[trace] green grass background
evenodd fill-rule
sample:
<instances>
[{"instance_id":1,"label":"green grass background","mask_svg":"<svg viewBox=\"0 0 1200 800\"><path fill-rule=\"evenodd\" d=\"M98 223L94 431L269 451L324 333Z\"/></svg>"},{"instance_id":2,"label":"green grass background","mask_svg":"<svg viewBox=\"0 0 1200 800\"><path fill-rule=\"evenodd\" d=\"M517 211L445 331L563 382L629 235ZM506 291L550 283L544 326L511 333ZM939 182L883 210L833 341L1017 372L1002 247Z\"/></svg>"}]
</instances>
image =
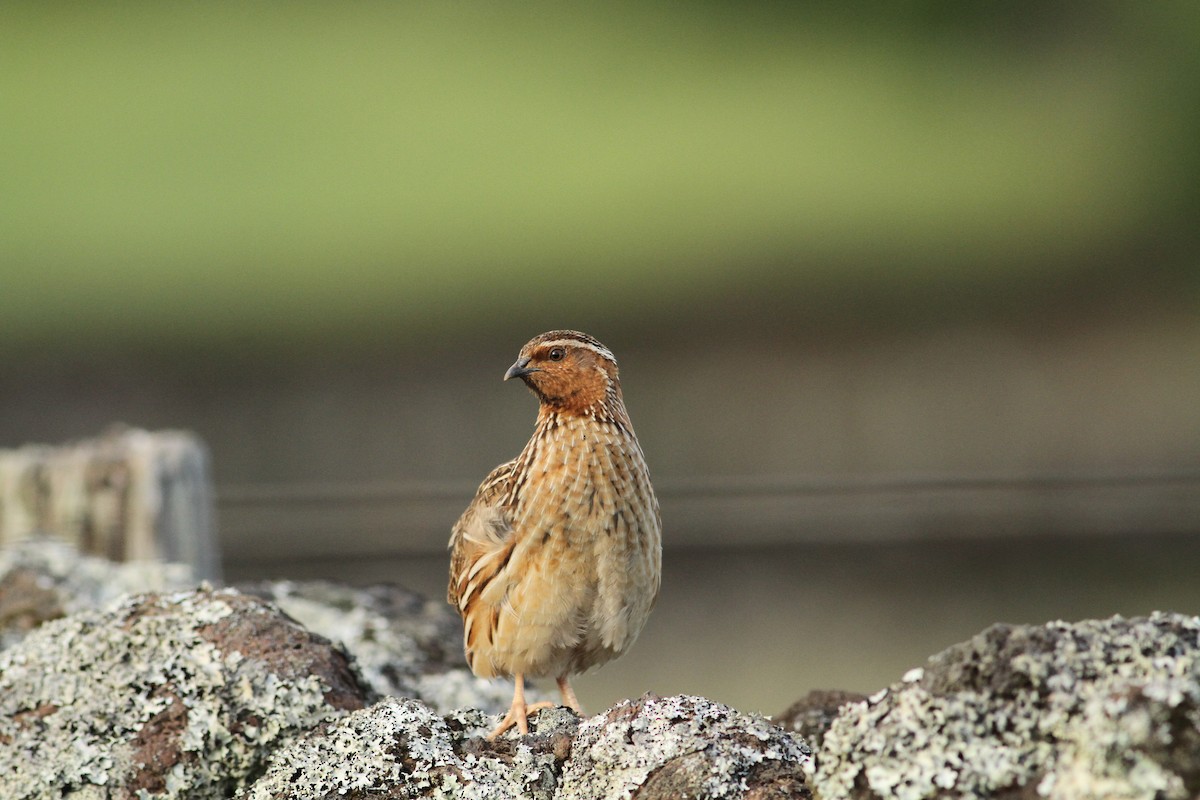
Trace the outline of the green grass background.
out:
<instances>
[{"instance_id":1,"label":"green grass background","mask_svg":"<svg viewBox=\"0 0 1200 800\"><path fill-rule=\"evenodd\" d=\"M1189 3L1021 3L971 8L939 3L788 6L784 4L372 4L5 4L0 18L0 341L10 352L35 343L281 343L481 325L524 307L641 317L663 307L688 309L776 300L801 318L824 291L874 291L884 305L938 286L1021 299L1046 290L1084 293L1148 281L1163 298L1195 297L1194 231L1200 173L1200 6Z\"/></svg>"}]
</instances>

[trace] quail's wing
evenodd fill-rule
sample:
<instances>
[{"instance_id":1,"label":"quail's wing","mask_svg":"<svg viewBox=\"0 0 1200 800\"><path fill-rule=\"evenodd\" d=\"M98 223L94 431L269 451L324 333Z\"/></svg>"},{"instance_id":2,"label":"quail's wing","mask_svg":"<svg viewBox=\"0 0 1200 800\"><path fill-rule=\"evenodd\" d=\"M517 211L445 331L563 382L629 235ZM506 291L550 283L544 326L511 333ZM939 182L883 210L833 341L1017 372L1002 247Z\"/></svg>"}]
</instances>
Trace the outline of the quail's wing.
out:
<instances>
[{"instance_id":1,"label":"quail's wing","mask_svg":"<svg viewBox=\"0 0 1200 800\"><path fill-rule=\"evenodd\" d=\"M514 543L511 521L507 509L501 503L511 485L516 462L512 460L495 468L482 482L474 498L453 528L449 544L451 559L447 599L464 616L484 587L506 564Z\"/></svg>"}]
</instances>

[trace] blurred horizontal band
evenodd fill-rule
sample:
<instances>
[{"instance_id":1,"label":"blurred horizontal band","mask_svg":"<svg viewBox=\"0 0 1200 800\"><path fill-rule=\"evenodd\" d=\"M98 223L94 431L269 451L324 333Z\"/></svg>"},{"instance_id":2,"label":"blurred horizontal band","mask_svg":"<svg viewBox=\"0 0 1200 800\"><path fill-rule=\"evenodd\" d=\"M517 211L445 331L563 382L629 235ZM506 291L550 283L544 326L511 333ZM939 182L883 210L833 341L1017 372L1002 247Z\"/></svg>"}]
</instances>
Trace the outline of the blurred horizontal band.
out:
<instances>
[{"instance_id":1,"label":"blurred horizontal band","mask_svg":"<svg viewBox=\"0 0 1200 800\"><path fill-rule=\"evenodd\" d=\"M733 497L776 494L795 495L853 494L883 492L920 492L936 490L967 490L1055 489L1150 486L1161 486L1177 484L1200 485L1200 471L1167 473L1016 476L914 476L875 478L820 478L780 475L748 476L715 476L654 481L659 497ZM221 506L238 506L280 502L300 502L328 504L438 500L460 497L470 499L477 485L467 481L406 481L361 483L305 482L224 485L218 489L218 500Z\"/></svg>"},{"instance_id":2,"label":"blurred horizontal band","mask_svg":"<svg viewBox=\"0 0 1200 800\"><path fill-rule=\"evenodd\" d=\"M741 476L663 480L656 484L662 507L666 548L1004 537L1040 535L1068 536L1200 533L1200 472L1162 473L1017 476L909 476L878 478L826 479L797 476ZM310 483L224 485L217 494L222 547L227 562L360 557L399 557L444 551L450 528L475 491L474 482Z\"/></svg>"}]
</instances>

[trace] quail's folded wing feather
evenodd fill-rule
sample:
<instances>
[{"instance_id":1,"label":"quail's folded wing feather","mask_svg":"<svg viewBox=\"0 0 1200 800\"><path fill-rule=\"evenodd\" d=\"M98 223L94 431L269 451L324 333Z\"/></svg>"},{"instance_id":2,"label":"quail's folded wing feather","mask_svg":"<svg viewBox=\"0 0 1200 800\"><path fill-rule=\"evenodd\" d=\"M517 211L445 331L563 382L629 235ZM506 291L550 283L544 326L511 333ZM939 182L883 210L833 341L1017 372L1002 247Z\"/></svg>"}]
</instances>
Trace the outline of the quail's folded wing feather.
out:
<instances>
[{"instance_id":1,"label":"quail's folded wing feather","mask_svg":"<svg viewBox=\"0 0 1200 800\"><path fill-rule=\"evenodd\" d=\"M514 460L497 466L482 482L474 498L455 525L450 539L451 561L447 600L465 616L471 606L488 583L505 565L513 547L512 523L508 513L501 503L510 486L516 464Z\"/></svg>"}]
</instances>

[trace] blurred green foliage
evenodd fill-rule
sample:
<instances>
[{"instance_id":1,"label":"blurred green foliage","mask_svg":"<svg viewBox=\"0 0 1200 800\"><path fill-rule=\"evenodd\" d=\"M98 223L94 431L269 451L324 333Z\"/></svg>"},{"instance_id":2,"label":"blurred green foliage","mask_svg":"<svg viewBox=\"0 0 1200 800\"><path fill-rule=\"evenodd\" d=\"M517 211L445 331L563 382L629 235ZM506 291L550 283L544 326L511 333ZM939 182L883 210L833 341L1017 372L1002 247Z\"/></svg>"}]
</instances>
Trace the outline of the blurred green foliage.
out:
<instances>
[{"instance_id":1,"label":"blurred green foliage","mask_svg":"<svg viewBox=\"0 0 1200 800\"><path fill-rule=\"evenodd\" d=\"M653 307L776 299L817 286L974 286L987 292L1061 284L1076 275L1191 271L1200 169L1200 5L1190 3L842 4L562 5L376 4L5 4L0 17L0 338L10 350L31 341L132 340L223 342L337 336L383 327L400 333L499 317L515 307L556 306L566 316L603 306L637 314Z\"/></svg>"}]
</instances>

